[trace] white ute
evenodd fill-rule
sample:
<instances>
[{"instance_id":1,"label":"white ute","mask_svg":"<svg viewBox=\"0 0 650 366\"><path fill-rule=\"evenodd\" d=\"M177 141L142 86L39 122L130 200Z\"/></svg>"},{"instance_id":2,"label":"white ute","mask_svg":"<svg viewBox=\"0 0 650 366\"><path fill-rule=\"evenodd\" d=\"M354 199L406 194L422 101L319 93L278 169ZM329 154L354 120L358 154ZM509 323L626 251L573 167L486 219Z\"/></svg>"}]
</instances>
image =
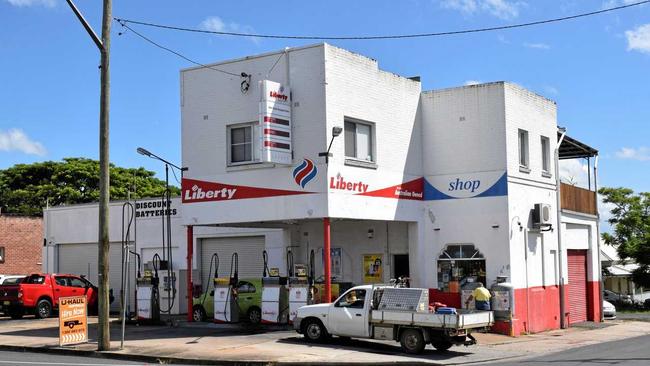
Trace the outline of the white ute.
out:
<instances>
[{"instance_id":1,"label":"white ute","mask_svg":"<svg viewBox=\"0 0 650 366\"><path fill-rule=\"evenodd\" d=\"M310 305L300 307L293 322L295 331L303 334L308 341L321 342L333 335L342 337L365 338L399 341L405 352L414 354L421 353L428 344L441 351L449 349L452 345L467 345L476 343L470 332L474 329L485 329L493 324L494 318L492 311L458 310L458 314L440 314L429 311L428 289L366 285L352 288L339 297L334 303Z\"/></svg>"}]
</instances>

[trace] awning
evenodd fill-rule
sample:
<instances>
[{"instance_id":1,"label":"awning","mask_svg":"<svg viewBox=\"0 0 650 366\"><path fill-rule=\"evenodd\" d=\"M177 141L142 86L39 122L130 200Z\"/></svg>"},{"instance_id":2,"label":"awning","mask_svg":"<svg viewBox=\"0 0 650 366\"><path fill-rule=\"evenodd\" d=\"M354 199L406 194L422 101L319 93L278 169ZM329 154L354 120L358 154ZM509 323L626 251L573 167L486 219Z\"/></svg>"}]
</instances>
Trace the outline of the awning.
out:
<instances>
[{"instance_id":1,"label":"awning","mask_svg":"<svg viewBox=\"0 0 650 366\"><path fill-rule=\"evenodd\" d=\"M589 158L598 155L598 151L595 149L577 140L565 135L565 136L559 148L559 159ZM558 131L558 142L562 134L562 133Z\"/></svg>"}]
</instances>

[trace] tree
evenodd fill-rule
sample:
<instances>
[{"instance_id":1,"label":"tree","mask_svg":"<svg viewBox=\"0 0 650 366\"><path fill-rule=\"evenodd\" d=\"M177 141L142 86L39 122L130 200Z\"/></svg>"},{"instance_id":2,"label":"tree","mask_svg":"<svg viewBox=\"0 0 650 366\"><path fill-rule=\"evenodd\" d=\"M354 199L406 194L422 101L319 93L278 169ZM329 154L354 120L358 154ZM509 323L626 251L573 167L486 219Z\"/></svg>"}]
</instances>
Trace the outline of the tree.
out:
<instances>
[{"instance_id":1,"label":"tree","mask_svg":"<svg viewBox=\"0 0 650 366\"><path fill-rule=\"evenodd\" d=\"M635 194L631 189L623 188L602 188L598 191L604 197L603 201L615 205L611 212L612 218L608 220L613 226L613 233L603 233L602 237L605 243L616 247L620 259L624 261L632 260L640 266L632 272L632 279L638 285L645 287L650 287L650 193L646 192Z\"/></svg>"},{"instance_id":2,"label":"tree","mask_svg":"<svg viewBox=\"0 0 650 366\"><path fill-rule=\"evenodd\" d=\"M44 207L57 205L96 202L99 198L99 161L83 158L66 158L61 161L48 161L29 164L18 164L4 170L0 170L0 207L3 212L31 216L40 216ZM165 182L154 177L155 173L142 168L128 168L116 167L111 164L110 177L111 186L110 191L110 196L112 200L128 199L130 190L130 198L162 197L165 190ZM180 194L179 187L170 186L172 197Z\"/></svg>"}]
</instances>

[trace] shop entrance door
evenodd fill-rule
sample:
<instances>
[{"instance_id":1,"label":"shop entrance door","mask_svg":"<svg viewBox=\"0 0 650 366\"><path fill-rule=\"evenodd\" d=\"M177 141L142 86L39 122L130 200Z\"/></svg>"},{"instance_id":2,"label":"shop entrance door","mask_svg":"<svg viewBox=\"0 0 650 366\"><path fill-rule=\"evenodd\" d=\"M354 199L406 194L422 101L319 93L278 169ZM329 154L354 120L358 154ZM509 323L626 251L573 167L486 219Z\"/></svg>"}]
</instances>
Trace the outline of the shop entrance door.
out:
<instances>
[{"instance_id":1,"label":"shop entrance door","mask_svg":"<svg viewBox=\"0 0 650 366\"><path fill-rule=\"evenodd\" d=\"M405 277L410 277L409 264L409 254L394 254L393 257L394 278Z\"/></svg>"}]
</instances>

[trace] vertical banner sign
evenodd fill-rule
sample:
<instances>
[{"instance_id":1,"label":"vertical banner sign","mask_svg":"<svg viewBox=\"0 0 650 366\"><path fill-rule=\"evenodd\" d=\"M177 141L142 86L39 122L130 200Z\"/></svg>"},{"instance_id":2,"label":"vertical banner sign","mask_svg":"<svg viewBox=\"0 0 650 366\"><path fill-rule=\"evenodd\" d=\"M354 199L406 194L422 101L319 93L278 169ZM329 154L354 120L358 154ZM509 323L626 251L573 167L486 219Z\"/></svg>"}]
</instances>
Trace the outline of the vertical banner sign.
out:
<instances>
[{"instance_id":1,"label":"vertical banner sign","mask_svg":"<svg viewBox=\"0 0 650 366\"><path fill-rule=\"evenodd\" d=\"M85 296L76 296L72 297L65 297L59 298L59 342L60 346L82 343L88 342L87 311L87 301Z\"/></svg>"},{"instance_id":2,"label":"vertical banner sign","mask_svg":"<svg viewBox=\"0 0 650 366\"><path fill-rule=\"evenodd\" d=\"M363 256L364 283L368 284L375 283L381 283L383 280L383 254L367 254Z\"/></svg>"},{"instance_id":3,"label":"vertical banner sign","mask_svg":"<svg viewBox=\"0 0 650 366\"><path fill-rule=\"evenodd\" d=\"M260 85L261 96L260 103L259 120L261 145L261 161L288 165L292 164L291 105L290 91L289 87L279 83L267 80L261 80Z\"/></svg>"}]
</instances>

